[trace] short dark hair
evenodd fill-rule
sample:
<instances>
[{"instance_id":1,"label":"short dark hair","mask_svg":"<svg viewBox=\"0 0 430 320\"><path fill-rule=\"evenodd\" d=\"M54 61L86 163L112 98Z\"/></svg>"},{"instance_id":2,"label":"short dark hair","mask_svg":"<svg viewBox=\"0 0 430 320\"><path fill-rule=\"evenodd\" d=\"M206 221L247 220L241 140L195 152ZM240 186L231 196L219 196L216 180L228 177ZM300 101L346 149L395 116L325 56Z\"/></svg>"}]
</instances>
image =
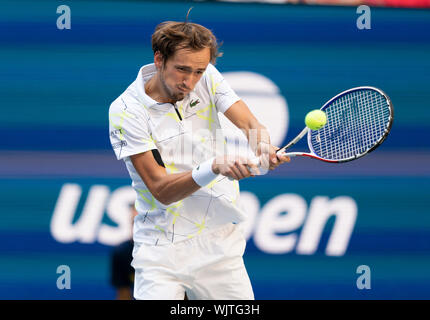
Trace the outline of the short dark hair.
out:
<instances>
[{"instance_id":1,"label":"short dark hair","mask_svg":"<svg viewBox=\"0 0 430 320\"><path fill-rule=\"evenodd\" d=\"M206 48L210 48L210 62L215 64L216 58L222 55L219 51L219 46L216 38L210 30L199 24L188 22L183 22L168 21L158 24L152 36L152 48L155 55L158 50L166 61L175 54L176 50L183 49L200 50Z\"/></svg>"}]
</instances>

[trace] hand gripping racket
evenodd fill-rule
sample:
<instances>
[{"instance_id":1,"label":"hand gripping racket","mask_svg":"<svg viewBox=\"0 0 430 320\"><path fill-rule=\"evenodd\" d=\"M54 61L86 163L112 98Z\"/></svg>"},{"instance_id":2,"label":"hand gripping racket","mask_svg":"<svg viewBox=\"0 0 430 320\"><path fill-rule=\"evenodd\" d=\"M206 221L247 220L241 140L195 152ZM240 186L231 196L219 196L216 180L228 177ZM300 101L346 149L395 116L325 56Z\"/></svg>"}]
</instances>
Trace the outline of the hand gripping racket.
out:
<instances>
[{"instance_id":1,"label":"hand gripping racket","mask_svg":"<svg viewBox=\"0 0 430 320\"><path fill-rule=\"evenodd\" d=\"M393 122L393 108L390 98L381 90L373 87L363 86L344 91L334 97L324 104L320 109L326 113L327 119L326 125L322 128L318 130L312 130L306 127L292 140L277 152L277 155L282 155L291 157L300 156L308 157L331 163L338 163L351 161L360 158L374 150L381 145L389 133ZM308 145L310 152L285 152L306 135L307 134Z\"/></svg>"}]
</instances>

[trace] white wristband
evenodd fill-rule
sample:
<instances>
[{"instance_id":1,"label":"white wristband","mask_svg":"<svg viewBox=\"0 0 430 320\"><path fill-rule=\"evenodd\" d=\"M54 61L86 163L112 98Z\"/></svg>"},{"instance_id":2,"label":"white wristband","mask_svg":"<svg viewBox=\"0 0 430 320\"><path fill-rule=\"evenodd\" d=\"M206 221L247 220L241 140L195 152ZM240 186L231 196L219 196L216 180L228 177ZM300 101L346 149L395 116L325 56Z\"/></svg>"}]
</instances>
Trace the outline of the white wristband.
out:
<instances>
[{"instance_id":1,"label":"white wristband","mask_svg":"<svg viewBox=\"0 0 430 320\"><path fill-rule=\"evenodd\" d=\"M192 170L192 177L197 184L202 187L207 185L208 184L218 176L218 175L213 172L212 169L212 165L215 158L210 158Z\"/></svg>"}]
</instances>

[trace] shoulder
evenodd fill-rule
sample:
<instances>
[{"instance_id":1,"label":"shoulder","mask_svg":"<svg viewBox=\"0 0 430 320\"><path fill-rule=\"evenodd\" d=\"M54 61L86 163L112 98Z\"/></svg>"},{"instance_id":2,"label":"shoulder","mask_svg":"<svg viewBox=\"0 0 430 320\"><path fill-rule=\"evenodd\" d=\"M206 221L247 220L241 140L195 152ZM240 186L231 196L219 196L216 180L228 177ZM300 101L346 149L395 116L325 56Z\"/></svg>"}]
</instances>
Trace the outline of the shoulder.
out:
<instances>
[{"instance_id":1,"label":"shoulder","mask_svg":"<svg viewBox=\"0 0 430 320\"><path fill-rule=\"evenodd\" d=\"M123 104L121 100L121 96L119 96L110 104L109 111L110 114L118 112L123 109Z\"/></svg>"},{"instance_id":2,"label":"shoulder","mask_svg":"<svg viewBox=\"0 0 430 320\"><path fill-rule=\"evenodd\" d=\"M205 71L205 76L210 76L216 74L220 74L220 72L218 70L213 64L209 63Z\"/></svg>"},{"instance_id":3,"label":"shoulder","mask_svg":"<svg viewBox=\"0 0 430 320\"><path fill-rule=\"evenodd\" d=\"M123 114L125 116L130 115L134 115L136 119L141 117L146 118L146 110L143 105L138 98L134 90L133 86L131 86L125 91L111 103L109 109L109 113L111 116Z\"/></svg>"},{"instance_id":4,"label":"shoulder","mask_svg":"<svg viewBox=\"0 0 430 320\"><path fill-rule=\"evenodd\" d=\"M209 63L205 71L204 76L205 79L208 86L211 87L215 84L219 84L225 81L224 77L221 73L213 64Z\"/></svg>"},{"instance_id":5,"label":"shoulder","mask_svg":"<svg viewBox=\"0 0 430 320\"><path fill-rule=\"evenodd\" d=\"M203 86L211 93L213 92L214 88L213 88L216 83L219 83L223 81L223 78L221 74L218 70L213 64L209 63L204 73L200 82L201 85Z\"/></svg>"}]
</instances>

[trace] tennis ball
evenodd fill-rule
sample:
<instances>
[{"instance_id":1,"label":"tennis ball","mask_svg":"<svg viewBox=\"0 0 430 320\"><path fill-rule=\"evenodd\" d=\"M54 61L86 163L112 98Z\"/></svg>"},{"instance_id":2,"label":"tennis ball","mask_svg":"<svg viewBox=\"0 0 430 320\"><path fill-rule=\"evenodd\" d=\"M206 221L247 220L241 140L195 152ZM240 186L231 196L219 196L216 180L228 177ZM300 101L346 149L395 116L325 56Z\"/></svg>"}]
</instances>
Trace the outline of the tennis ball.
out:
<instances>
[{"instance_id":1,"label":"tennis ball","mask_svg":"<svg viewBox=\"0 0 430 320\"><path fill-rule=\"evenodd\" d=\"M305 122L306 126L312 130L318 130L322 128L327 122L327 118L325 112L324 112L320 110L313 110L308 113L305 118Z\"/></svg>"}]
</instances>

